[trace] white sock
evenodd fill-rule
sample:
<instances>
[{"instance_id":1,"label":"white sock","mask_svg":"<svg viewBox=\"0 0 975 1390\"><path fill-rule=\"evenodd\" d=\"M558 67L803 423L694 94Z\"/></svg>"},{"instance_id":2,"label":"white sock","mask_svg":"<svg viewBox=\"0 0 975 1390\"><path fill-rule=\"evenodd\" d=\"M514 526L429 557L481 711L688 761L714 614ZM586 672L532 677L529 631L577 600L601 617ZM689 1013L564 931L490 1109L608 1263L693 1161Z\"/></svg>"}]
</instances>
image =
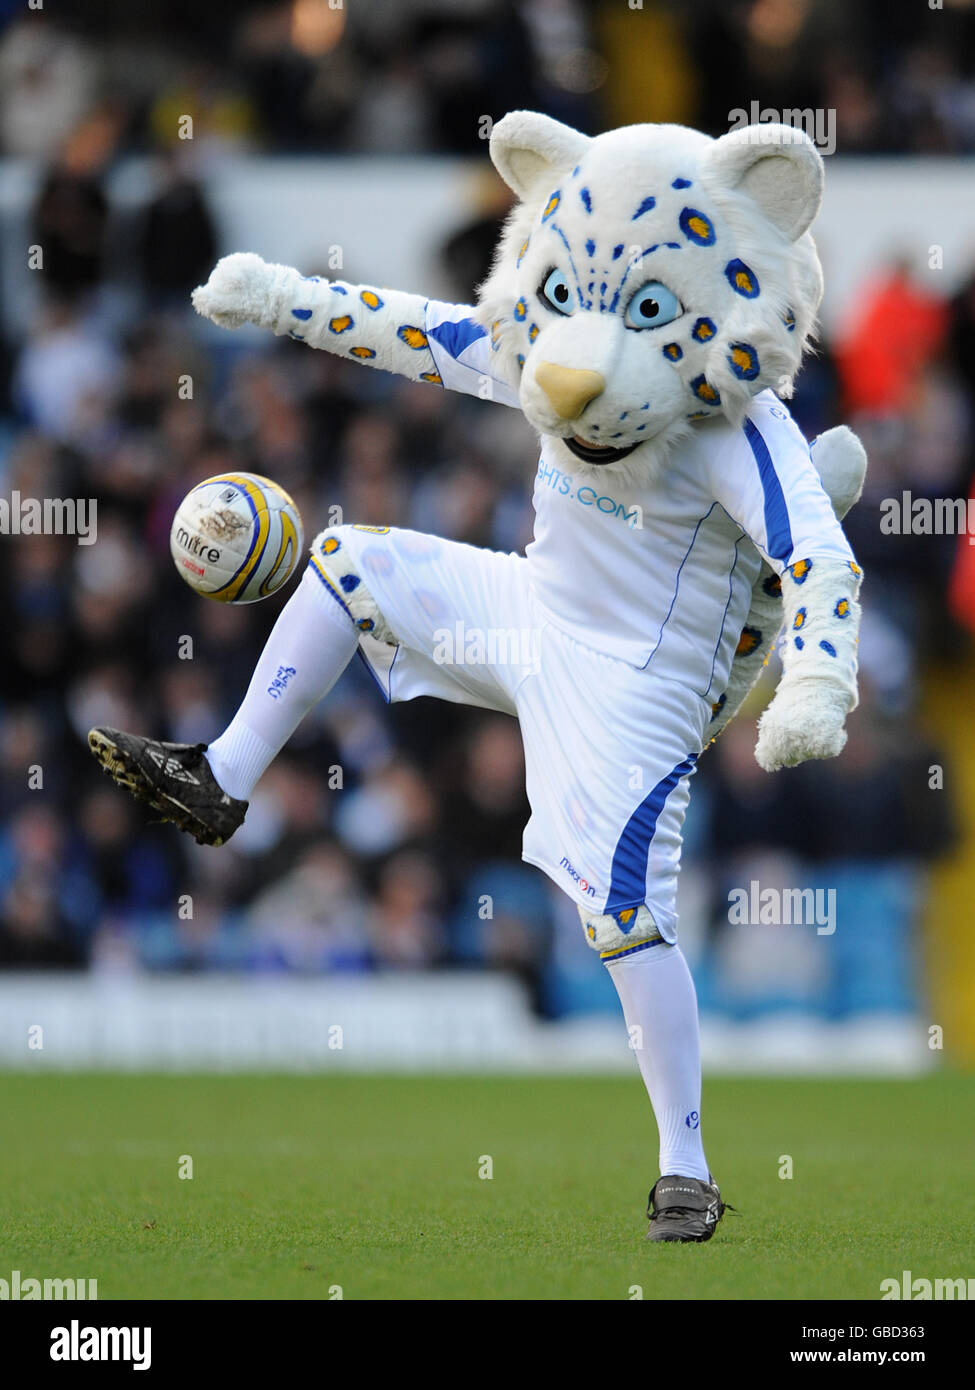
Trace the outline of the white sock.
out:
<instances>
[{"instance_id":1,"label":"white sock","mask_svg":"<svg viewBox=\"0 0 975 1390\"><path fill-rule=\"evenodd\" d=\"M659 1132L660 1175L678 1175L708 1181L709 1171L703 1148L700 1124L701 1082L699 1027L696 993L687 963L679 948L661 943L607 965L621 1002L640 1070L649 1094Z\"/></svg>"},{"instance_id":2,"label":"white sock","mask_svg":"<svg viewBox=\"0 0 975 1390\"><path fill-rule=\"evenodd\" d=\"M209 747L205 756L220 787L235 798L248 800L254 786L310 709L330 691L356 651L357 634L350 617L341 608L312 569L308 567L299 586L279 616L259 660L243 702L227 729Z\"/></svg>"}]
</instances>

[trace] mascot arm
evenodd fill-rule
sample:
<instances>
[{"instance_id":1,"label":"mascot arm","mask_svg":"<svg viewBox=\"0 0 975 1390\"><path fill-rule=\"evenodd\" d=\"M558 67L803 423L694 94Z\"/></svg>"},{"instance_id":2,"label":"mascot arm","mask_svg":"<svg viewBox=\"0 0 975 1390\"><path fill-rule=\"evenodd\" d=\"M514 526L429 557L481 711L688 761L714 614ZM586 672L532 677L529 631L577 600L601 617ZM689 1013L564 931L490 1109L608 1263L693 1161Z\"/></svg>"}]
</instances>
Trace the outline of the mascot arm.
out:
<instances>
[{"instance_id":1,"label":"mascot arm","mask_svg":"<svg viewBox=\"0 0 975 1390\"><path fill-rule=\"evenodd\" d=\"M427 301L422 295L303 276L294 268L265 262L254 253L235 253L218 261L206 284L193 291L192 301L197 312L223 327L236 328L248 322L344 357L420 381L442 384L425 328Z\"/></svg>"},{"instance_id":2,"label":"mascot arm","mask_svg":"<svg viewBox=\"0 0 975 1390\"><path fill-rule=\"evenodd\" d=\"M782 651L783 675L773 699L759 721L759 736L755 752L758 763L769 772L811 759L836 756L846 744L845 717L857 705L856 648L860 611L857 601L861 572L853 561L841 561L829 556L812 556L792 564L782 577L786 636Z\"/></svg>"},{"instance_id":3,"label":"mascot arm","mask_svg":"<svg viewBox=\"0 0 975 1390\"><path fill-rule=\"evenodd\" d=\"M716 704L709 732L712 743L736 715L767 664L783 623L783 606L781 580L771 565L764 561L753 589L751 604L735 654L726 691ZM858 437L845 425L823 432L811 445L811 456L838 521L842 521L861 495L866 469L866 454Z\"/></svg>"},{"instance_id":4,"label":"mascot arm","mask_svg":"<svg viewBox=\"0 0 975 1390\"><path fill-rule=\"evenodd\" d=\"M846 742L844 724L847 713L857 705L856 652L860 574L827 494L805 447L797 443L780 446L774 461L765 449L756 453L753 463L745 456L741 467L728 469L716 458L712 477L713 495L745 530L781 580L785 631L783 675L774 698L760 721L756 759L768 771L838 754ZM859 450L858 442L850 435L845 439Z\"/></svg>"}]
</instances>

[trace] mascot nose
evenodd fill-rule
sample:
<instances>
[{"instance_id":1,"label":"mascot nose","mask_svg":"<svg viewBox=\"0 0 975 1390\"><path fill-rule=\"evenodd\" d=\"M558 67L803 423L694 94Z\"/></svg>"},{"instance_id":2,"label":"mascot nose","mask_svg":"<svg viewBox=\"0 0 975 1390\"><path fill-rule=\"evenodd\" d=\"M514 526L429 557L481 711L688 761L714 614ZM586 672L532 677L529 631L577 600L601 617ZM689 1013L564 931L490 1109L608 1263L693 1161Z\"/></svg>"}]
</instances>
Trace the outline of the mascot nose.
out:
<instances>
[{"instance_id":1,"label":"mascot nose","mask_svg":"<svg viewBox=\"0 0 975 1390\"><path fill-rule=\"evenodd\" d=\"M548 399L553 409L562 419L572 420L578 417L590 402L603 392L606 384L603 375L591 370L571 368L544 361L535 368L535 380Z\"/></svg>"}]
</instances>

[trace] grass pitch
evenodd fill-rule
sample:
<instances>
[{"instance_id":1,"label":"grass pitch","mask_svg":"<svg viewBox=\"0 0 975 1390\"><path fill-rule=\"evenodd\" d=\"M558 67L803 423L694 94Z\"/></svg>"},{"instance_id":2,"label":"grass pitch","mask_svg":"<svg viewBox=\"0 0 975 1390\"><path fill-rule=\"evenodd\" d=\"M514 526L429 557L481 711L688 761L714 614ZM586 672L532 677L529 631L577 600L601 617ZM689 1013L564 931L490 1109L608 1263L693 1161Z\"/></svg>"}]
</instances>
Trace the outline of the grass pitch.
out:
<instances>
[{"instance_id":1,"label":"grass pitch","mask_svg":"<svg viewBox=\"0 0 975 1390\"><path fill-rule=\"evenodd\" d=\"M0 1276L97 1278L99 1298L326 1299L337 1285L345 1299L627 1299L638 1284L645 1299L878 1299L881 1280L909 1268L916 1277L975 1277L975 1078L945 1075L914 1081L712 1079L706 1085L704 1118L709 1157L726 1197L742 1214L727 1215L712 1243L701 1246L646 1245L643 1207L655 1170L656 1135L641 1083L631 1079L266 1076L15 1075L0 1076Z\"/></svg>"}]
</instances>

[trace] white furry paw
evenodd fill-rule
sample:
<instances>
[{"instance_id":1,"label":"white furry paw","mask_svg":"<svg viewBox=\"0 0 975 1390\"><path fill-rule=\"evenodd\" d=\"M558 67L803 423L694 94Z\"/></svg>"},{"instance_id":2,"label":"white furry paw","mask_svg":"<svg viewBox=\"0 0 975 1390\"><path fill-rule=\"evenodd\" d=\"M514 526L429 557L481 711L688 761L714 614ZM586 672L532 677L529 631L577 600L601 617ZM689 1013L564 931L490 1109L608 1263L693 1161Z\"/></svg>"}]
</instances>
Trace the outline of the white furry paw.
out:
<instances>
[{"instance_id":1,"label":"white furry paw","mask_svg":"<svg viewBox=\"0 0 975 1390\"><path fill-rule=\"evenodd\" d=\"M790 683L784 680L759 722L759 736L755 751L756 760L763 769L770 772L799 764L808 760L834 757L842 751L847 738L844 726L849 704L849 693L841 686L824 681L812 679Z\"/></svg>"},{"instance_id":2,"label":"white furry paw","mask_svg":"<svg viewBox=\"0 0 975 1390\"><path fill-rule=\"evenodd\" d=\"M274 324L274 302L275 267L268 265L256 253L233 253L219 260L206 283L192 291L192 303L197 312L222 327L233 329L250 322L267 328Z\"/></svg>"}]
</instances>

